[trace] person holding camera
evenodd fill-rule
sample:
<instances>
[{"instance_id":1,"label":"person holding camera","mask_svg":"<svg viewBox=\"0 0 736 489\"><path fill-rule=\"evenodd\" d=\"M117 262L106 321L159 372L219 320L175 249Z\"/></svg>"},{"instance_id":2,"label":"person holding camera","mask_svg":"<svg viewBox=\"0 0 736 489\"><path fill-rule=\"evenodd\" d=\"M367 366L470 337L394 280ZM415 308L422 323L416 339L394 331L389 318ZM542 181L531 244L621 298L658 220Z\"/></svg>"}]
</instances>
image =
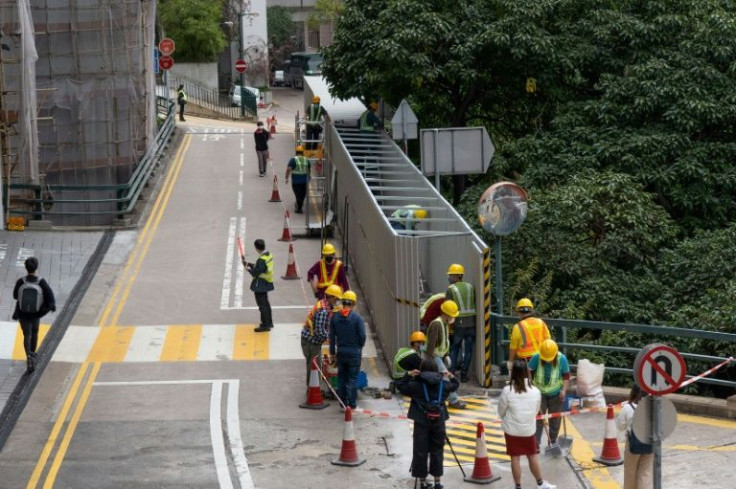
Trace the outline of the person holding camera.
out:
<instances>
[{"instance_id":1,"label":"person holding camera","mask_svg":"<svg viewBox=\"0 0 736 489\"><path fill-rule=\"evenodd\" d=\"M421 489L443 489L441 478L443 474L443 453L446 436L446 421L449 415L445 402L450 395L458 389L460 383L449 371L440 372L434 359L425 357L421 362L419 370L411 370L402 378L396 381L396 387L402 394L412 397L407 417L414 421L413 445L413 457L411 467L412 476L419 479ZM427 482L428 473L434 477L434 484ZM427 463L429 458L429 468Z\"/></svg>"}]
</instances>

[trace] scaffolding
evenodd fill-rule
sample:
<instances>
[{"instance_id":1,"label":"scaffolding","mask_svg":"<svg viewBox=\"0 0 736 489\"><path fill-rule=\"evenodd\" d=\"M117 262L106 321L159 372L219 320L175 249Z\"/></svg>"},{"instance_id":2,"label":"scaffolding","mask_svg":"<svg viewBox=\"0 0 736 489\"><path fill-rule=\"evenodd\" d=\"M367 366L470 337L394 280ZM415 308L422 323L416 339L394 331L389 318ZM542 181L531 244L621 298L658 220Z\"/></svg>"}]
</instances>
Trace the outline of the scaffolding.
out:
<instances>
[{"instance_id":1,"label":"scaffolding","mask_svg":"<svg viewBox=\"0 0 736 489\"><path fill-rule=\"evenodd\" d=\"M11 214L29 214L38 220L40 214L55 225L108 225L115 215L102 213L99 204L92 210L90 202L116 198L116 190L109 187L127 182L141 158L154 140L157 128L154 60L156 0L0 0L0 156L4 197L4 218ZM43 208L27 201L40 197L45 200ZM116 204L111 202L106 210L114 210Z\"/></svg>"}]
</instances>

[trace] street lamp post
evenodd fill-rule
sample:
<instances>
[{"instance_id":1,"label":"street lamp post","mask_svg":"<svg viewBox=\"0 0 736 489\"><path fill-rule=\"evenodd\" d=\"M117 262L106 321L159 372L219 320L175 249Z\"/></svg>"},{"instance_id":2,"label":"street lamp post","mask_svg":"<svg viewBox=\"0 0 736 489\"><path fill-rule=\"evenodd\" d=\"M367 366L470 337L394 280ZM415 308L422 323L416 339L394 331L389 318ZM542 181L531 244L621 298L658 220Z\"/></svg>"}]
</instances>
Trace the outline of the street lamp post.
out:
<instances>
[{"instance_id":1,"label":"street lamp post","mask_svg":"<svg viewBox=\"0 0 736 489\"><path fill-rule=\"evenodd\" d=\"M242 10L239 14L239 59L244 60L244 25L243 21L245 14ZM241 117L245 118L245 70L240 73L240 97Z\"/></svg>"}]
</instances>

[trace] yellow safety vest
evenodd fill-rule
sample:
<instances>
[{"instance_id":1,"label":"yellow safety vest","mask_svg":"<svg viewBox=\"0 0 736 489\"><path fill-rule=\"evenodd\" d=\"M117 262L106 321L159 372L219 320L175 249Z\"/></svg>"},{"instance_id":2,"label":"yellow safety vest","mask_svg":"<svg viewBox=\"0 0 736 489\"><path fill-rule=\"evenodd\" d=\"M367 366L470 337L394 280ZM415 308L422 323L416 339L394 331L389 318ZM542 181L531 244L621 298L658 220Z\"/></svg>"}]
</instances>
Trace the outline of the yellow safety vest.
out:
<instances>
[{"instance_id":1,"label":"yellow safety vest","mask_svg":"<svg viewBox=\"0 0 736 489\"><path fill-rule=\"evenodd\" d=\"M292 175L304 175L308 174L309 170L309 163L306 157L302 156L294 156L295 163L295 167L292 171Z\"/></svg>"},{"instance_id":2,"label":"yellow safety vest","mask_svg":"<svg viewBox=\"0 0 736 489\"><path fill-rule=\"evenodd\" d=\"M438 317L430 323L428 329L432 327L437 322L440 326L440 344L435 346L434 353L435 356L443 357L447 355L449 351L449 342L447 330L447 325L443 322L441 317Z\"/></svg>"},{"instance_id":3,"label":"yellow safety vest","mask_svg":"<svg viewBox=\"0 0 736 489\"><path fill-rule=\"evenodd\" d=\"M550 378L548 383L545 382L545 365L539 357L539 361L533 382L534 386L538 388L543 395L548 395L552 393L557 392L562 388L564 380L560 374L561 366L560 354L558 352L556 359L556 365L551 362L545 362L550 364Z\"/></svg>"},{"instance_id":4,"label":"yellow safety vest","mask_svg":"<svg viewBox=\"0 0 736 489\"><path fill-rule=\"evenodd\" d=\"M321 258L320 263L320 279L317 285L321 289L326 288L335 283L338 275L339 270L343 263L339 260L336 260L331 273L328 278L328 275L325 260Z\"/></svg>"},{"instance_id":5,"label":"yellow safety vest","mask_svg":"<svg viewBox=\"0 0 736 489\"><path fill-rule=\"evenodd\" d=\"M529 358L536 353L538 353L541 344L544 339L544 331L546 327L545 323L541 319L529 317L517 323L521 335L522 345L517 351L517 355L521 358Z\"/></svg>"},{"instance_id":6,"label":"yellow safety vest","mask_svg":"<svg viewBox=\"0 0 736 489\"><path fill-rule=\"evenodd\" d=\"M476 315L475 302L475 292L473 287L469 283L460 281L449 286L449 288L452 293L453 299L458 305L459 311L459 317L467 317Z\"/></svg>"},{"instance_id":7,"label":"yellow safety vest","mask_svg":"<svg viewBox=\"0 0 736 489\"><path fill-rule=\"evenodd\" d=\"M306 323L310 330L310 335L314 335L314 318L317 312L321 310L329 310L330 309L329 305L325 299L321 299L314 305L308 314L306 321Z\"/></svg>"},{"instance_id":8,"label":"yellow safety vest","mask_svg":"<svg viewBox=\"0 0 736 489\"><path fill-rule=\"evenodd\" d=\"M273 283L273 270L274 266L273 261L273 255L269 254L267 255L261 255L260 258L263 259L267 267L267 271L259 275L258 278L267 281L265 282Z\"/></svg>"}]
</instances>

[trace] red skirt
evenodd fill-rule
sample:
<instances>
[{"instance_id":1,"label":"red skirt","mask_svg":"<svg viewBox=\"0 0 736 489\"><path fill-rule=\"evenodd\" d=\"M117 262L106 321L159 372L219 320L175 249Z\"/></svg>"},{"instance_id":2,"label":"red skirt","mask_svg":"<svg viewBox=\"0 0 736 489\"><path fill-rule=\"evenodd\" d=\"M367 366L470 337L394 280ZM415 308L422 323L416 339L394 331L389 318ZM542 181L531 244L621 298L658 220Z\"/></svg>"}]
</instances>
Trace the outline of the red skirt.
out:
<instances>
[{"instance_id":1,"label":"red skirt","mask_svg":"<svg viewBox=\"0 0 736 489\"><path fill-rule=\"evenodd\" d=\"M537 445L535 435L532 435L527 437L515 436L504 433L506 445L506 453L510 456L524 456L537 454Z\"/></svg>"}]
</instances>

